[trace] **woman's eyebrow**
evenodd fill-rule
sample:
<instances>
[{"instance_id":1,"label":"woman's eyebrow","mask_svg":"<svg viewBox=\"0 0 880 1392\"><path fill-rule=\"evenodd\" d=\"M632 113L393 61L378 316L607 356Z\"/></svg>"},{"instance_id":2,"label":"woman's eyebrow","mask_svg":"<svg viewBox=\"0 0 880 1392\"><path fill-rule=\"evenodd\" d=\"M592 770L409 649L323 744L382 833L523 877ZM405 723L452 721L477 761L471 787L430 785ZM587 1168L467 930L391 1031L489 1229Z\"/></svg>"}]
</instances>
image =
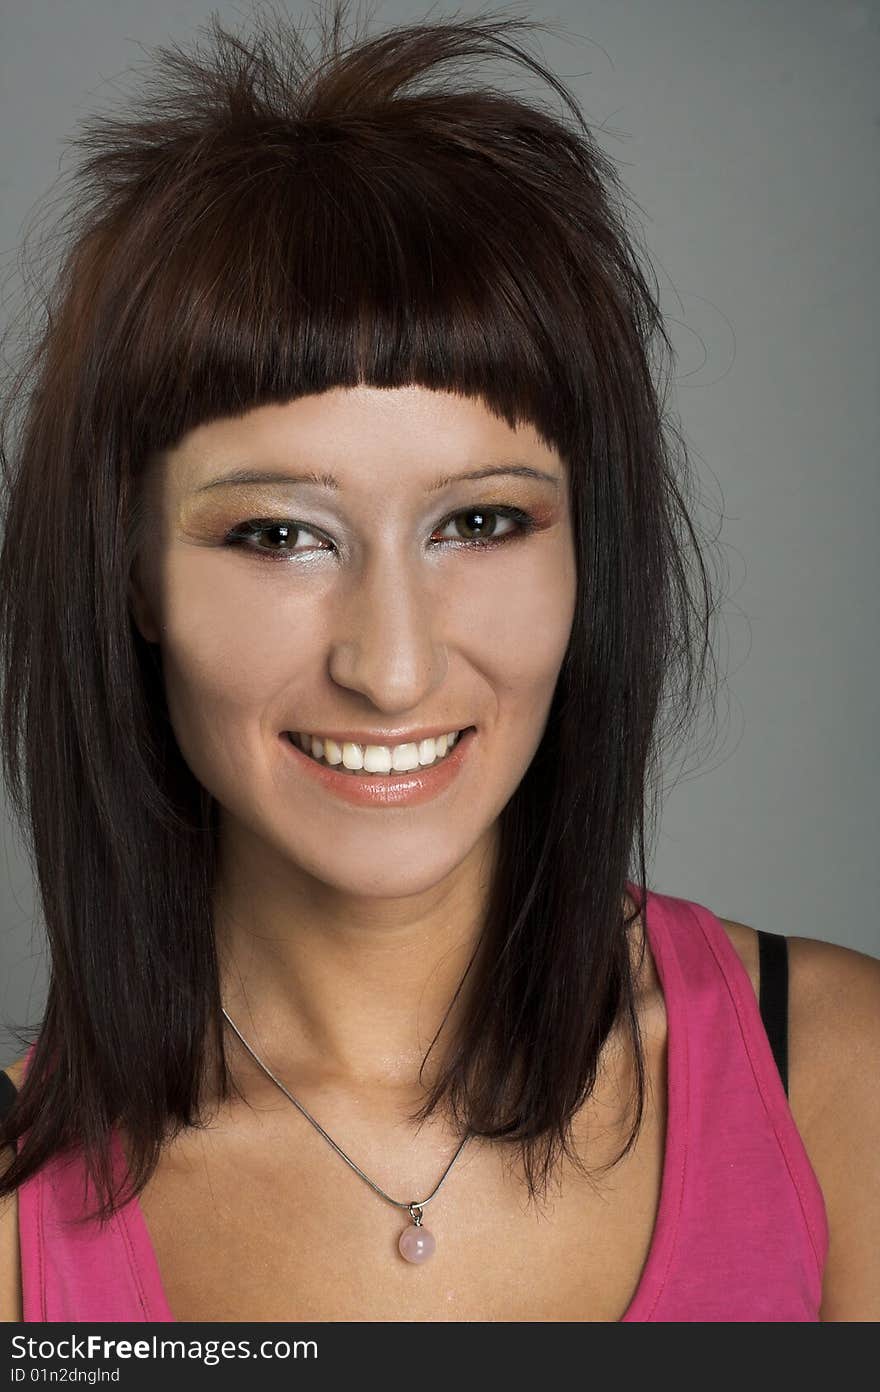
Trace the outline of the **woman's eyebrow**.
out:
<instances>
[{"instance_id":1,"label":"woman's eyebrow","mask_svg":"<svg viewBox=\"0 0 880 1392\"><path fill-rule=\"evenodd\" d=\"M343 490L340 482L333 474L310 471L294 474L251 469L241 467L211 479L200 485L193 492L199 493L219 487L263 484L274 485L284 484L289 486L308 485L336 491ZM436 480L425 490L431 494L458 482L481 479L502 475L520 477L551 483L558 491L560 480L556 475L524 464L510 463L483 466L460 474L446 475Z\"/></svg>"}]
</instances>

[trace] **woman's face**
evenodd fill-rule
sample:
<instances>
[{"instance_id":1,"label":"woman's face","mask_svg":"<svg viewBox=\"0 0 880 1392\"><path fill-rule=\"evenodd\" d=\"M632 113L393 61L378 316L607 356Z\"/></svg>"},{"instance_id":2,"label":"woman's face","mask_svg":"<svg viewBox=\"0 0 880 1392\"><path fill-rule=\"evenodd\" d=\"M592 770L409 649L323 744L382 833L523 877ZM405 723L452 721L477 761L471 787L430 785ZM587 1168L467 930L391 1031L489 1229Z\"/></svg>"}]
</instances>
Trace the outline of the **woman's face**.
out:
<instances>
[{"instance_id":1,"label":"woman's face","mask_svg":"<svg viewBox=\"0 0 880 1392\"><path fill-rule=\"evenodd\" d=\"M155 462L146 486L152 526L132 579L131 608L143 638L159 644L170 717L181 752L195 777L219 801L223 830L277 859L349 894L403 897L437 885L483 841L521 780L541 740L573 620L576 576L565 464L529 427L513 431L476 400L416 387L392 389L338 389L198 426ZM455 731L477 729L454 778L427 800L393 806L353 804L312 776L284 733ZM519 466L550 477L503 474L467 481L468 471ZM227 483L223 476L246 469L266 477L261 483ZM338 488L289 479L306 473L334 476ZM256 521L266 529L230 543L226 536ZM529 533L502 509L518 509L535 523Z\"/></svg>"}]
</instances>

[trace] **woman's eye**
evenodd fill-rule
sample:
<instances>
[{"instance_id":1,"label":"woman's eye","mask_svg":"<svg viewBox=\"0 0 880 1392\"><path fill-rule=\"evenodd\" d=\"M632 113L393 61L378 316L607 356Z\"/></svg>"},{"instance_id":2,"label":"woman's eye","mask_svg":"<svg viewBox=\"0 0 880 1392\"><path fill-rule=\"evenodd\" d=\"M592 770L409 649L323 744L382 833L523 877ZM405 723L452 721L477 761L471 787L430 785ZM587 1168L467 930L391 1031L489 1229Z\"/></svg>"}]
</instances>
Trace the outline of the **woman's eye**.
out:
<instances>
[{"instance_id":1,"label":"woman's eye","mask_svg":"<svg viewBox=\"0 0 880 1392\"><path fill-rule=\"evenodd\" d=\"M456 514L441 526L440 531L451 525L459 530L448 539L462 541L466 543L486 544L504 539L511 534L518 534L517 522L526 525L527 515L512 509L500 509L473 507ZM498 519L503 523L514 524L498 535Z\"/></svg>"},{"instance_id":2,"label":"woman's eye","mask_svg":"<svg viewBox=\"0 0 880 1392\"><path fill-rule=\"evenodd\" d=\"M254 537L266 536L274 544L268 549L247 545L245 549L254 550L271 559L294 553L293 542L302 535L314 538L320 542L324 540L316 533L289 519L250 519L236 526L224 537L224 544L230 546L240 546Z\"/></svg>"},{"instance_id":3,"label":"woman's eye","mask_svg":"<svg viewBox=\"0 0 880 1392\"><path fill-rule=\"evenodd\" d=\"M240 523L224 536L224 545L244 547L270 560L281 559L318 550L333 550L333 544L316 532L291 519L271 518L256 518ZM454 533L437 542L471 550L497 545L534 530L536 523L531 515L515 507L490 507L475 506L455 513L439 526L438 533L454 527ZM295 547L294 543L303 536L317 540L319 546ZM246 544L253 539L266 537L269 547Z\"/></svg>"}]
</instances>

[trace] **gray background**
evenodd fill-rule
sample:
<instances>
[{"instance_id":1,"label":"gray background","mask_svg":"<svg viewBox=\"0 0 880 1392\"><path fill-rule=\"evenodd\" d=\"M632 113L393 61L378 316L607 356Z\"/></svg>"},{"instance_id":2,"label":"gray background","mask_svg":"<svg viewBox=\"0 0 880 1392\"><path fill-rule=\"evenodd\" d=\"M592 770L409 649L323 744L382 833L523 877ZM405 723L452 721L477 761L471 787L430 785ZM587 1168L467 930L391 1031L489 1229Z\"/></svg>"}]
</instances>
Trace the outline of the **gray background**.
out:
<instances>
[{"instance_id":1,"label":"gray background","mask_svg":"<svg viewBox=\"0 0 880 1392\"><path fill-rule=\"evenodd\" d=\"M719 526L728 573L717 651L722 680L716 725L669 769L662 823L649 873L652 888L703 903L720 915L780 933L825 939L880 956L880 932L872 910L880 885L876 844L878 571L876 525L880 510L877 413L878 88L880 9L832 0L607 0L550 5L535 1L505 8L567 29L526 41L572 86L637 204L639 227L657 272L678 360L670 408L678 411L712 530ZM120 99L115 80L154 43L188 40L213 7L234 28L247 25L248 6L179 0L63 0L5 1L0 38L0 250L5 312L25 221L58 173L63 138L87 112ZM43 1005L47 966L28 865L6 815L0 881L0 1064L21 1052L6 1027L37 1022ZM388 2L375 7L373 27L455 13L456 6ZM521 88L528 78L523 68L504 64L502 80Z\"/></svg>"}]
</instances>

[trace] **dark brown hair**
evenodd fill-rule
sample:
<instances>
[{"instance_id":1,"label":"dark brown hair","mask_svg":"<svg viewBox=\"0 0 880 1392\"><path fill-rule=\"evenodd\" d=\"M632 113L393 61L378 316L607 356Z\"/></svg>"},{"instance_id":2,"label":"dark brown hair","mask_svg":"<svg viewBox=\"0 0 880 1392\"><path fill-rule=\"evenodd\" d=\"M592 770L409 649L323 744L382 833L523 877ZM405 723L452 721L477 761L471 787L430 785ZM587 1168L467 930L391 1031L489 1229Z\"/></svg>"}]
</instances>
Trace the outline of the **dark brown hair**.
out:
<instances>
[{"instance_id":1,"label":"dark brown hair","mask_svg":"<svg viewBox=\"0 0 880 1392\"><path fill-rule=\"evenodd\" d=\"M128 579L144 538L143 478L147 460L202 422L335 387L416 385L476 397L513 428L528 421L567 463L578 571L576 613L542 743L501 817L500 851L464 1026L417 1120L445 1101L463 1130L520 1146L530 1197L543 1190L563 1152L584 1171L571 1146L571 1118L594 1089L604 1043L619 1022L635 1048L635 1114L624 1157L642 1126L645 1071L623 887L644 907L646 819L655 818L661 751L694 717L711 666L713 598L702 542L689 511L687 450L665 407L664 357L675 357L626 215L624 190L568 89L516 36L547 25L497 12L349 35L347 0L322 10L317 57L288 15L258 16L246 38L209 19L207 46L156 48L143 96L121 113L93 114L70 143L82 153L68 206L55 228L62 250L44 310L6 395L1 421L6 524L0 561L3 763L11 800L31 854L50 946L49 993L27 1076L0 1136L19 1148L0 1185L6 1195L60 1150L82 1145L104 1217L147 1183L166 1137L201 1122L206 1059L217 1059L216 1095L230 1096L211 908L218 807L186 766L170 726L157 650L138 633L128 603ZM552 87L569 114L470 77L474 61L512 60ZM117 1123L127 1130L130 1187L114 1194L106 1142Z\"/></svg>"}]
</instances>

